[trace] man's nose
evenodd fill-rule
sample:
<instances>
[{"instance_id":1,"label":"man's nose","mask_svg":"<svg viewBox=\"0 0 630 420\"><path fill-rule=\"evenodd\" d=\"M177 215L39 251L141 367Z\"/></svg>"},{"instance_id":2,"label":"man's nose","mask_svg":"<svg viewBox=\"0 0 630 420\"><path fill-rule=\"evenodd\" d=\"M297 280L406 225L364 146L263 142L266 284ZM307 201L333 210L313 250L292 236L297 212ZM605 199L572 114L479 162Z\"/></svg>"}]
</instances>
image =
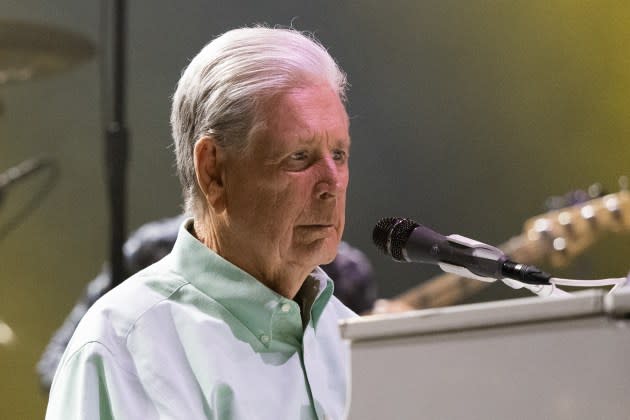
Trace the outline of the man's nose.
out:
<instances>
[{"instance_id":1,"label":"man's nose","mask_svg":"<svg viewBox=\"0 0 630 420\"><path fill-rule=\"evenodd\" d=\"M318 179L315 188L315 193L317 198L324 199L328 199L336 197L342 187L343 177L341 173L343 170L333 158L332 156L327 156L318 163L317 172Z\"/></svg>"}]
</instances>

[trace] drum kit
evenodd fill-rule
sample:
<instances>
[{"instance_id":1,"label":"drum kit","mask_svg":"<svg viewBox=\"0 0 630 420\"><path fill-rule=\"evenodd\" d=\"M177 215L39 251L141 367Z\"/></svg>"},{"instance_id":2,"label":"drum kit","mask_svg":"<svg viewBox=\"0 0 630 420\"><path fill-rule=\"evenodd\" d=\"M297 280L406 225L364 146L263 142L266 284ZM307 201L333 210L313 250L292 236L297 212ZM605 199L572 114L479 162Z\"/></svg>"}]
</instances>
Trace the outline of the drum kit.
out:
<instances>
[{"instance_id":1,"label":"drum kit","mask_svg":"<svg viewBox=\"0 0 630 420\"><path fill-rule=\"evenodd\" d=\"M17 84L65 71L91 58L95 53L95 47L93 43L84 37L62 28L45 24L24 21L0 19L0 86ZM9 345L15 341L14 331L0 319L0 347ZM0 115L4 111L0 102Z\"/></svg>"}]
</instances>

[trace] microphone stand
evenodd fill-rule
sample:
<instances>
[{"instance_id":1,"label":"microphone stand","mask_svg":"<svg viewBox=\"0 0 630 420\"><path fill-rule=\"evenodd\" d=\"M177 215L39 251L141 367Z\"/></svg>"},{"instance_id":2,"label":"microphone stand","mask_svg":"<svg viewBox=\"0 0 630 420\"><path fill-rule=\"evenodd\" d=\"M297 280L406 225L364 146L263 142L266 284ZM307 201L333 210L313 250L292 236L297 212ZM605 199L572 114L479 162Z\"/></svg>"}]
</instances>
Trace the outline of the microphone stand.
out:
<instances>
[{"instance_id":1,"label":"microphone stand","mask_svg":"<svg viewBox=\"0 0 630 420\"><path fill-rule=\"evenodd\" d=\"M123 249L126 227L125 211L126 205L126 174L128 154L128 133L125 123L125 64L126 50L125 46L126 24L126 5L124 0L111 0L111 14L113 21L111 29L111 70L111 88L112 92L110 104L111 108L111 120L105 123L105 160L106 178L109 196L110 224L110 246L109 253L111 273L111 288L121 283L126 275L124 266ZM102 89L106 90L109 86L103 83Z\"/></svg>"}]
</instances>

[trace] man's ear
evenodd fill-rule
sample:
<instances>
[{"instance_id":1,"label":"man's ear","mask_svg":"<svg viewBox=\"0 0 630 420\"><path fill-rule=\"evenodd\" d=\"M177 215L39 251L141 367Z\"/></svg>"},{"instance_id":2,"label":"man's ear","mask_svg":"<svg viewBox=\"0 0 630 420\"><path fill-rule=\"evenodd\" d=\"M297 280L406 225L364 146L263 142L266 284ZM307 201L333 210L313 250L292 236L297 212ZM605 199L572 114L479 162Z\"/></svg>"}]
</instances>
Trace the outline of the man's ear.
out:
<instances>
[{"instance_id":1,"label":"man's ear","mask_svg":"<svg viewBox=\"0 0 630 420\"><path fill-rule=\"evenodd\" d=\"M225 206L224 173L223 168L225 153L213 137L205 136L197 141L194 146L194 163L196 176L198 184L206 199L207 205L213 209L215 213L219 213L224 210Z\"/></svg>"}]
</instances>

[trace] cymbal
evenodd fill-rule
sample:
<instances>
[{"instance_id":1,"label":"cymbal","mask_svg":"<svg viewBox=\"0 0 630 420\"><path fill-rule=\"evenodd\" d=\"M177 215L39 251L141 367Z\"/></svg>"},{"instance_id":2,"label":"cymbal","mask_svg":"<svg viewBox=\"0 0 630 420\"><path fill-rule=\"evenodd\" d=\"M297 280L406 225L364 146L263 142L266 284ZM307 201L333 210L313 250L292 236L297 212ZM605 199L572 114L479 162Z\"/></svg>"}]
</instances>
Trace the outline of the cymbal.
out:
<instances>
[{"instance_id":1,"label":"cymbal","mask_svg":"<svg viewBox=\"0 0 630 420\"><path fill-rule=\"evenodd\" d=\"M95 48L91 42L82 36L67 30L47 25L22 21L0 19L0 85L5 84L24 81L66 70L78 63L86 60L93 56Z\"/></svg>"}]
</instances>

